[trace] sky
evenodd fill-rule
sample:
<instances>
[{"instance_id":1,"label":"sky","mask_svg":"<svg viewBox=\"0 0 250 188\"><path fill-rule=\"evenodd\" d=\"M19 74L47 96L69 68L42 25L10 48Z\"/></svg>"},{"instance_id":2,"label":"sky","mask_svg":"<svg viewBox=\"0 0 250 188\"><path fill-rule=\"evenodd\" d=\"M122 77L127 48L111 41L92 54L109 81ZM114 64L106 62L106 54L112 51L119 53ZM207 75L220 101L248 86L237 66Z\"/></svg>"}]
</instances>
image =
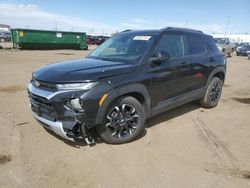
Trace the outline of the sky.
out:
<instances>
[{"instance_id":1,"label":"sky","mask_svg":"<svg viewBox=\"0 0 250 188\"><path fill-rule=\"evenodd\" d=\"M239 0L235 1L229 0L208 0L204 1L192 0L184 1L176 0L172 1L168 0L125 0L121 1L117 0L66 0L0 0L0 24L7 24L14 28L22 28L39 29L73 31L81 31L93 34L109 34L128 29L157 29L169 26L184 27L202 30L206 33L210 34L215 33L250 33L250 0Z\"/></svg>"}]
</instances>

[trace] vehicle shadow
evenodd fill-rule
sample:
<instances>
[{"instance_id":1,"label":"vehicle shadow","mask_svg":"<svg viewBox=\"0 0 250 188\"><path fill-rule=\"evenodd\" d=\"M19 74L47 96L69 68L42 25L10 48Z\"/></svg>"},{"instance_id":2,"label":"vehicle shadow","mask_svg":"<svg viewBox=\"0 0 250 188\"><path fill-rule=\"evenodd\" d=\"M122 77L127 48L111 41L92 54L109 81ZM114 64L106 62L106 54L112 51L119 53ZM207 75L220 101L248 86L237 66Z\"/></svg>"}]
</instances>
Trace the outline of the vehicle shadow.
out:
<instances>
[{"instance_id":1,"label":"vehicle shadow","mask_svg":"<svg viewBox=\"0 0 250 188\"><path fill-rule=\"evenodd\" d=\"M145 124L145 128L141 134L135 139L137 140L143 138L147 133L147 129L149 129L154 126L155 126L163 122L167 122L171 120L194 110L201 108L201 106L196 102L193 102L186 104L171 110L169 110L153 117L146 121ZM76 139L75 142L72 142L64 139L59 136L50 130L45 128L44 128L48 133L54 136L70 146L74 147L75 148L80 148L83 146L89 146L84 140L80 139ZM94 139L97 145L105 142L103 141L95 130L96 129L92 129L91 131L90 129L90 134Z\"/></svg>"},{"instance_id":2,"label":"vehicle shadow","mask_svg":"<svg viewBox=\"0 0 250 188\"><path fill-rule=\"evenodd\" d=\"M159 124L163 122L166 122L183 115L194 110L201 108L201 106L196 102L191 102L178 107L171 110L169 110L153 117L148 120L147 121L145 127L146 128L150 128Z\"/></svg>"}]
</instances>

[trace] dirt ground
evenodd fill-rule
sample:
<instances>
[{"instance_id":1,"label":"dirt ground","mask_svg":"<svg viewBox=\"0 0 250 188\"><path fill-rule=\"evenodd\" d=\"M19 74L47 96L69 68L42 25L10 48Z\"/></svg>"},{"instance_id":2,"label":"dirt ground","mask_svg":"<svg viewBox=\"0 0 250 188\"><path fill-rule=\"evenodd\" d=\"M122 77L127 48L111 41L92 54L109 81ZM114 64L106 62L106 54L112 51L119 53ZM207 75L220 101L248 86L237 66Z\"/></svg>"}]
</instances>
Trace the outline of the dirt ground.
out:
<instances>
[{"instance_id":1,"label":"dirt ground","mask_svg":"<svg viewBox=\"0 0 250 188\"><path fill-rule=\"evenodd\" d=\"M90 51L57 50L53 51L30 51L0 50L0 151L0 187L7 188L23 187L27 188L40 187L103 187L107 188L114 187L155 187L216 188L245 188L250 187L250 61L243 57L233 57L229 59L227 76L221 101L215 109L204 109L194 102L159 115L149 120L144 134L137 140L131 143L123 145L108 145L99 140L97 144L93 147L86 146L84 142L71 143L63 141L54 135L49 133L36 122L30 112L26 89L26 85L30 79L32 71L51 62L84 57Z\"/></svg>"}]
</instances>

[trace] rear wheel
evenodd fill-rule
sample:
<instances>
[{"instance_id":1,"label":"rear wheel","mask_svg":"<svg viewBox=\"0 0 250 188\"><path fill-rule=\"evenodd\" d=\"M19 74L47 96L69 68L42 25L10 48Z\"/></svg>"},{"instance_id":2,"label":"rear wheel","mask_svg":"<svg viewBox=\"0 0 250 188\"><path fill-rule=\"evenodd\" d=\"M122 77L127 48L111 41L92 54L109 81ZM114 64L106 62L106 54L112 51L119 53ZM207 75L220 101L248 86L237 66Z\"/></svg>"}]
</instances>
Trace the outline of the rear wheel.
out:
<instances>
[{"instance_id":1,"label":"rear wheel","mask_svg":"<svg viewBox=\"0 0 250 188\"><path fill-rule=\"evenodd\" d=\"M136 99L134 97L126 96L128 97L124 97L120 98L113 103L108 109L104 117L103 123L101 125L97 126L97 131L102 139L106 142L112 144L121 144L126 143L132 141L141 133L144 128L145 118L145 114L144 109L140 102Z\"/></svg>"},{"instance_id":2,"label":"rear wheel","mask_svg":"<svg viewBox=\"0 0 250 188\"><path fill-rule=\"evenodd\" d=\"M200 102L203 107L207 108L211 108L216 107L220 99L222 91L222 87L223 83L221 79L217 77L214 77L211 81L207 89L206 93L204 97Z\"/></svg>"}]
</instances>

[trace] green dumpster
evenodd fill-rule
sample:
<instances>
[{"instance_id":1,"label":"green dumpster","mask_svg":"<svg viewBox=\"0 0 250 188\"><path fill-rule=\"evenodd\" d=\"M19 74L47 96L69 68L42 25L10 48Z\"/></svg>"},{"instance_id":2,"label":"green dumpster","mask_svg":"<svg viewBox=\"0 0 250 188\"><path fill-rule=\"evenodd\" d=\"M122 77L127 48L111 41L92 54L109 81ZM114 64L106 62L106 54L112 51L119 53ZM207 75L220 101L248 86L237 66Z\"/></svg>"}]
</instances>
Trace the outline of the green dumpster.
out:
<instances>
[{"instance_id":1,"label":"green dumpster","mask_svg":"<svg viewBox=\"0 0 250 188\"><path fill-rule=\"evenodd\" d=\"M11 30L13 45L14 48L27 49L87 49L86 38L86 33L82 32L75 32L55 31L41 30L23 29L17 28L19 29L13 29Z\"/></svg>"}]
</instances>

